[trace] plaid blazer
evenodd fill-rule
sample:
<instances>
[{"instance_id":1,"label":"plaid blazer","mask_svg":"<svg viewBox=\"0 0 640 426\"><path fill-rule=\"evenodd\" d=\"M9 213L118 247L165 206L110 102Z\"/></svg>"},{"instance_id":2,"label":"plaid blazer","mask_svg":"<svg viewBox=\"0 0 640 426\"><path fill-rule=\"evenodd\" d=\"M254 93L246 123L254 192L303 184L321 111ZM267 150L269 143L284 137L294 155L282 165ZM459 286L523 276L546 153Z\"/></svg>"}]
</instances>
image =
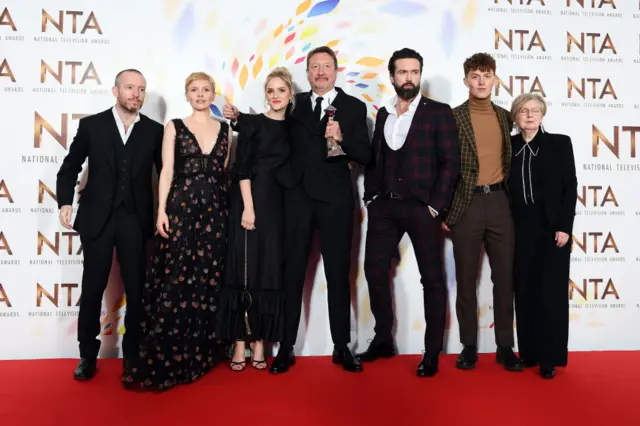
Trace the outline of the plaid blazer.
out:
<instances>
[{"instance_id":1,"label":"plaid blazer","mask_svg":"<svg viewBox=\"0 0 640 426\"><path fill-rule=\"evenodd\" d=\"M478 153L469 108L469 100L453 109L453 113L459 132L461 163L461 169L460 178L457 184L452 202L444 222L448 225L454 225L462 216L470 205L477 182L479 170ZM503 134L503 164L504 182L506 183L509 175L512 151L510 134L513 124L508 111L492 102L493 109L496 113Z\"/></svg>"},{"instance_id":2,"label":"plaid blazer","mask_svg":"<svg viewBox=\"0 0 640 426\"><path fill-rule=\"evenodd\" d=\"M414 115L405 143L402 149L401 178L405 180L411 195L429 205L441 214L445 212L452 197L460 170L460 157L457 126L450 106L422 96ZM385 142L384 129L388 113L384 106L378 111L371 148L372 152L371 159L365 170L364 191L363 199L366 204L381 192L384 176L384 165L382 147Z\"/></svg>"}]
</instances>

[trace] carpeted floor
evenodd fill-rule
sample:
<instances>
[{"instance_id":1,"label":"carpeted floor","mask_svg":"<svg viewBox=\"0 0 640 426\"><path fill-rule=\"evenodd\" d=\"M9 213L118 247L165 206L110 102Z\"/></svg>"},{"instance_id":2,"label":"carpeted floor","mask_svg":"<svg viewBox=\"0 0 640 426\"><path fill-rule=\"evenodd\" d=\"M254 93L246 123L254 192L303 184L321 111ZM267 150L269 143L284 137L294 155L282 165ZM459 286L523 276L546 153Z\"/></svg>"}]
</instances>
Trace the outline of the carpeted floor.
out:
<instances>
[{"instance_id":1,"label":"carpeted floor","mask_svg":"<svg viewBox=\"0 0 640 426\"><path fill-rule=\"evenodd\" d=\"M139 394L124 390L119 383L121 360L99 360L99 375L91 382L77 383L71 377L77 360L0 361L0 426L90 426L169 425L173 426L224 425L299 425L303 426L330 425L490 425L494 426L557 425L640 425L640 352L589 352L571 353L568 368L560 369L554 380L541 380L536 367L521 373L507 372L495 363L493 354L481 355L477 368L470 372L455 369L455 355L441 357L439 374L433 378L419 378L414 375L420 356L402 356L365 365L365 371L360 374L347 373L332 364L329 357L301 357L287 374L276 376L249 368L241 373L234 373L224 364L197 382L160 394Z\"/></svg>"}]
</instances>

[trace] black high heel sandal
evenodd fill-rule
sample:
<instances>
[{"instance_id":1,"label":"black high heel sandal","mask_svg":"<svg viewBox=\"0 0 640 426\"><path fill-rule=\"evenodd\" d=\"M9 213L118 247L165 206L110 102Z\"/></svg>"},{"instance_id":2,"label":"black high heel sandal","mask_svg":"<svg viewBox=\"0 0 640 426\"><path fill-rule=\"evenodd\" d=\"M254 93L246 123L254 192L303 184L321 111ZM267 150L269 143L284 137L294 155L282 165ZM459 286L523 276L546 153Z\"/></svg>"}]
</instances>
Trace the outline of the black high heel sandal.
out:
<instances>
[{"instance_id":1,"label":"black high heel sandal","mask_svg":"<svg viewBox=\"0 0 640 426\"><path fill-rule=\"evenodd\" d=\"M235 372L240 372L245 370L246 366L246 358L242 361L239 362L233 361L233 354L231 358L232 359L229 364L230 369ZM237 368L238 366L242 368Z\"/></svg>"},{"instance_id":2,"label":"black high heel sandal","mask_svg":"<svg viewBox=\"0 0 640 426\"><path fill-rule=\"evenodd\" d=\"M230 369L235 372L240 372L245 370L246 366L246 360L244 361L239 362L231 361L229 364ZM242 367L240 368L234 368L238 366Z\"/></svg>"},{"instance_id":3,"label":"black high heel sandal","mask_svg":"<svg viewBox=\"0 0 640 426\"><path fill-rule=\"evenodd\" d=\"M254 352L250 345L251 359L251 363L253 368L257 370L265 370L269 367L266 361L266 359L263 354L263 360L256 360L253 358Z\"/></svg>"}]
</instances>

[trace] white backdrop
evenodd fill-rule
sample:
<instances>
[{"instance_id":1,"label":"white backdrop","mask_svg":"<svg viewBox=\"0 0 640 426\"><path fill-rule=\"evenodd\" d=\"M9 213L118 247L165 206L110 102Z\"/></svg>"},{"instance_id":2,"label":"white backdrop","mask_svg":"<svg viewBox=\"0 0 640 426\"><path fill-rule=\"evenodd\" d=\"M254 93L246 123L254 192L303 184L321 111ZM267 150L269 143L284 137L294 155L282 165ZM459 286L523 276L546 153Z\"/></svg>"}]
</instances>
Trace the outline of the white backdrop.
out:
<instances>
[{"instance_id":1,"label":"white backdrop","mask_svg":"<svg viewBox=\"0 0 640 426\"><path fill-rule=\"evenodd\" d=\"M575 350L640 349L640 290L637 281L640 250L635 242L640 205L637 178L640 168L635 148L636 136L640 137L640 89L634 76L640 72L640 13L638 1L624 0L235 0L231 8L228 1L182 0L95 1L87 0L6 0L0 7L0 122L2 130L0 168L0 359L77 357L76 329L82 267L79 238L66 232L58 223L55 196L55 175L77 129L77 118L109 108L115 102L110 92L115 74L123 68L139 68L148 79L148 97L142 112L163 123L191 112L184 98L183 82L190 72L203 70L215 76L218 88L217 108L221 111L226 99L244 110L263 111L262 87L265 75L277 64L290 67L300 90L308 90L303 63L308 49L327 43L338 52L340 68L338 86L367 103L372 123L380 103L392 94L385 65L394 50L411 46L425 57L423 87L430 97L456 106L468 97L462 81L464 59L479 50L494 53L499 65L494 100L508 109L513 97L524 91L539 91L551 104L544 124L548 131L569 134L573 141L578 170L580 200L575 227L572 260L570 349ZM394 280L398 348L401 353L419 353L423 348L422 292L411 243L405 236ZM302 354L327 354L332 350L326 303L326 286L321 258L313 257L307 297L296 350ZM373 324L362 266L366 218L363 211L362 226L355 239L352 340L362 350L373 334ZM126 304L115 263L102 314L103 356L118 356ZM480 351L494 351L490 271L486 258L479 279ZM454 307L456 291L451 242L444 243L450 307L446 351L457 352L460 347Z\"/></svg>"}]
</instances>

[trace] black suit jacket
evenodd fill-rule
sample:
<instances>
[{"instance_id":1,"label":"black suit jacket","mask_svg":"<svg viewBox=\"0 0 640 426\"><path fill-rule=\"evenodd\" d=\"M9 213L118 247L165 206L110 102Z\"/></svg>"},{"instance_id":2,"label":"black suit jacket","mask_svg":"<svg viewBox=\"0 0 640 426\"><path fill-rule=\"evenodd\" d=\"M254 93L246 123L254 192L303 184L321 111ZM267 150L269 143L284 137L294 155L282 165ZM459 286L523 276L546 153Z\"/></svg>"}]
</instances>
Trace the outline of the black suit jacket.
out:
<instances>
[{"instance_id":1,"label":"black suit jacket","mask_svg":"<svg viewBox=\"0 0 640 426\"><path fill-rule=\"evenodd\" d=\"M542 205L546 218L554 231L572 234L577 202L577 182L575 162L571 139L567 135L548 133L540 131L536 137L539 142L538 157L535 162L535 167L532 171L532 184L534 188L535 202ZM514 197L522 197L521 193L516 194L514 190L510 194L512 205L516 205ZM518 134L512 137L512 144L522 135ZM513 157L517 151L513 149ZM517 214L517 208L512 210Z\"/></svg>"},{"instance_id":2,"label":"black suit jacket","mask_svg":"<svg viewBox=\"0 0 640 426\"><path fill-rule=\"evenodd\" d=\"M287 119L290 147L290 153L287 163L281 168L277 177L280 183L290 189L302 183L307 193L311 198L322 201L339 201L353 196L353 185L349 165L350 160L365 165L370 161L370 141L366 119L367 111L365 103L347 94L342 89L335 87L338 94L331 103L337 109L333 120L339 123L343 138L341 146L346 155L331 159L326 158L327 151L325 133L328 118L326 113L318 126L314 124L311 91L295 95L295 107ZM242 133L242 114L233 128Z\"/></svg>"},{"instance_id":3,"label":"black suit jacket","mask_svg":"<svg viewBox=\"0 0 640 426\"><path fill-rule=\"evenodd\" d=\"M79 122L78 130L57 175L56 191L59 206L72 205L77 180L83 164L87 158L89 171L86 185L82 191L77 214L74 224L74 228L82 238L93 238L100 233L111 213L117 182L115 158L115 144L122 142L111 108L100 113L82 118ZM131 187L141 228L148 238L154 234L154 218L152 180L152 168L155 161L158 174L161 169L161 150L164 127L159 123L141 114L140 121L136 123L126 145L132 144L134 162L132 166Z\"/></svg>"}]
</instances>

